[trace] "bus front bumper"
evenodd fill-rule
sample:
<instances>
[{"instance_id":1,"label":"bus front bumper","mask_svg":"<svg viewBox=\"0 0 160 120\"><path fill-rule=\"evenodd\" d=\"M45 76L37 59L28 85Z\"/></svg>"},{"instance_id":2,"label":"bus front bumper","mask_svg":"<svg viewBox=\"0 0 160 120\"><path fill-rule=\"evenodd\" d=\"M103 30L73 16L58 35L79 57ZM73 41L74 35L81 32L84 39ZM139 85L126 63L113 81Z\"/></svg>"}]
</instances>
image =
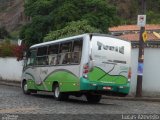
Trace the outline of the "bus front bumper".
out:
<instances>
[{"instance_id":1,"label":"bus front bumper","mask_svg":"<svg viewBox=\"0 0 160 120\"><path fill-rule=\"evenodd\" d=\"M105 83L97 81L91 81L84 78L81 78L80 81L80 90L83 91L92 91L106 93L111 93L111 92L115 93L119 94L117 93L127 94L129 93L130 85L129 83L121 85L117 84Z\"/></svg>"}]
</instances>

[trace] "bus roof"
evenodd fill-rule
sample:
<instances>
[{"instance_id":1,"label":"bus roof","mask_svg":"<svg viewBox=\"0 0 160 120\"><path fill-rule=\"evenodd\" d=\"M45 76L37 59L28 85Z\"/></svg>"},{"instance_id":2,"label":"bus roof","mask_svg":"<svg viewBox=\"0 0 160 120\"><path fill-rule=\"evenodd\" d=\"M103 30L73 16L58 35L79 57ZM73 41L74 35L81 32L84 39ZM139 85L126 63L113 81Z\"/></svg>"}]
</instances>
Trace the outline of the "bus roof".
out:
<instances>
[{"instance_id":1,"label":"bus roof","mask_svg":"<svg viewBox=\"0 0 160 120\"><path fill-rule=\"evenodd\" d=\"M67 41L67 40L76 39L76 38L81 38L87 35L90 35L90 36L106 36L106 37L112 37L112 38L120 39L120 38L117 38L117 37L111 35L108 35L108 34L99 34L99 33L86 33L86 34L81 34L82 35L72 36L72 37L62 38L62 39L57 39L58 40L48 41L48 42L39 43L39 44L32 45L30 48L35 48L40 46L46 46L46 45L49 45L54 43L63 42L63 41ZM129 42L125 40L124 41ZM122 39L121 39L122 40Z\"/></svg>"},{"instance_id":2,"label":"bus roof","mask_svg":"<svg viewBox=\"0 0 160 120\"><path fill-rule=\"evenodd\" d=\"M41 46L49 45L55 43L61 42L73 39L78 38L84 37L86 35L90 35L88 34L81 34L83 35L79 35L65 38L55 40L41 43L37 44L34 45L29 48L33 48Z\"/></svg>"}]
</instances>

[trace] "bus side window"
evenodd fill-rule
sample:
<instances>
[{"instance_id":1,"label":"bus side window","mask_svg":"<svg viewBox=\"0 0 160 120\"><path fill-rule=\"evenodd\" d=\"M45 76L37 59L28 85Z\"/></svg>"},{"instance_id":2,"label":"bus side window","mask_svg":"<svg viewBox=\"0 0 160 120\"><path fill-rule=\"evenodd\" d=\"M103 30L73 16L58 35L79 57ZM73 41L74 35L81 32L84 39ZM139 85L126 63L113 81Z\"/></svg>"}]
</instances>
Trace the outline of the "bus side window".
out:
<instances>
[{"instance_id":1,"label":"bus side window","mask_svg":"<svg viewBox=\"0 0 160 120\"><path fill-rule=\"evenodd\" d=\"M58 57L58 64L61 65L62 63L62 65L66 64L70 64L71 60L71 54L72 42L70 41L71 42L62 43L60 47L60 51Z\"/></svg>"},{"instance_id":2,"label":"bus side window","mask_svg":"<svg viewBox=\"0 0 160 120\"><path fill-rule=\"evenodd\" d=\"M75 40L73 46L72 58L71 63L75 64L80 63L82 50L82 42L84 41L80 40Z\"/></svg>"},{"instance_id":3,"label":"bus side window","mask_svg":"<svg viewBox=\"0 0 160 120\"><path fill-rule=\"evenodd\" d=\"M43 47L38 48L37 56L36 61L36 65L48 65L48 61L47 52L47 46Z\"/></svg>"},{"instance_id":4,"label":"bus side window","mask_svg":"<svg viewBox=\"0 0 160 120\"><path fill-rule=\"evenodd\" d=\"M27 57L27 66L31 66L35 64L36 56L36 50L32 50L28 52Z\"/></svg>"},{"instance_id":5,"label":"bus side window","mask_svg":"<svg viewBox=\"0 0 160 120\"><path fill-rule=\"evenodd\" d=\"M57 63L57 57L59 46L59 44L57 44L49 46L48 53L49 65L56 65Z\"/></svg>"}]
</instances>

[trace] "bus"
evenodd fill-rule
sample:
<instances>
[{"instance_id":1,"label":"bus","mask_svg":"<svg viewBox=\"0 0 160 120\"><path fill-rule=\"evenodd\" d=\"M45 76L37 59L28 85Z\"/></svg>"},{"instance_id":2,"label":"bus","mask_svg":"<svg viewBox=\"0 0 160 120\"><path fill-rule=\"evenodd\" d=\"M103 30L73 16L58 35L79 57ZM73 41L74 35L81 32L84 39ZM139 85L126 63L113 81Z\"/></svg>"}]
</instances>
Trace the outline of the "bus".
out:
<instances>
[{"instance_id":1,"label":"bus","mask_svg":"<svg viewBox=\"0 0 160 120\"><path fill-rule=\"evenodd\" d=\"M21 86L24 94L36 93L37 91L41 91L52 92L56 100L67 100L70 95L74 95L78 97L85 95L88 102L93 103L97 103L101 101L102 95L124 96L128 95L130 87L131 69L131 43L127 41L119 39L109 35L92 33L89 33L56 40L42 43L31 46L27 52L25 61L23 69Z\"/></svg>"}]
</instances>

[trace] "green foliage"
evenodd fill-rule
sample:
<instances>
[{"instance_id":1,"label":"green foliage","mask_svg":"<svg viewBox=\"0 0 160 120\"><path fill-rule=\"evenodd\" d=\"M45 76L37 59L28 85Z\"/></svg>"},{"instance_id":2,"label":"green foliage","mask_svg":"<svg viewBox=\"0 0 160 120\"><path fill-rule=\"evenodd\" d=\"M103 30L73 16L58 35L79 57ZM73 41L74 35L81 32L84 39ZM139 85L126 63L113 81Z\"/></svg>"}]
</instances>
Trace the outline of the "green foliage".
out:
<instances>
[{"instance_id":1,"label":"green foliage","mask_svg":"<svg viewBox=\"0 0 160 120\"><path fill-rule=\"evenodd\" d=\"M63 32L66 31L71 31L70 30L68 23L72 22L73 21L87 21L87 25L88 25L95 28L100 30L101 32L106 33L108 28L109 27L121 24L136 24L137 20L137 15L140 13L141 9L141 1L129 0L116 0L79 0L81 1L75 0L27 0L26 4L25 5L25 14L32 17L32 22L24 27L22 30L21 38L23 38L26 42L29 45L37 43L42 42L44 37L46 41L47 38L47 40L55 38L56 39L60 37L65 36L76 35L77 31L77 30L71 32ZM153 23L155 24L160 23L160 17L159 13L160 9L160 0L155 1L151 0L146 0L146 4L147 24L151 24ZM116 6L116 8L114 7L112 6ZM48 34L46 38L46 34ZM50 33L48 32L51 31ZM90 32L92 31L87 31ZM80 33L82 32L77 32Z\"/></svg>"},{"instance_id":2,"label":"green foliage","mask_svg":"<svg viewBox=\"0 0 160 120\"><path fill-rule=\"evenodd\" d=\"M116 8L111 5L106 1L108 0L79 0L81 1L75 0L27 0L25 4L25 11L26 15L32 17L32 19L31 23L23 27L20 33L20 38L24 40L25 40L26 44L29 45L42 42L44 37L49 33L49 31L56 31L65 29L67 28L63 28L68 25L68 23L72 22L73 21L88 21L87 25L88 25L95 28L100 30L104 33L106 33L108 29L108 27L118 25L119 23L119 19L116 14Z\"/></svg>"},{"instance_id":3,"label":"green foliage","mask_svg":"<svg viewBox=\"0 0 160 120\"><path fill-rule=\"evenodd\" d=\"M105 34L106 33L109 26L113 26L118 24L119 22L119 20L117 16L116 15L116 9L112 5L108 4L107 0L83 0L79 1L75 0L66 0L68 1L64 1L50 13L53 19L53 30L55 30L63 28L68 22L80 20L87 20L91 26L95 27L102 30Z\"/></svg>"},{"instance_id":4,"label":"green foliage","mask_svg":"<svg viewBox=\"0 0 160 120\"><path fill-rule=\"evenodd\" d=\"M53 21L52 28L53 26L53 30L55 30L62 29L66 24L67 23L72 21L79 20L81 16L80 11L77 6L76 6L72 3L69 2L71 1L67 1L65 4L65 2L61 5L54 9L51 13L52 14L50 14L53 20L52 23Z\"/></svg>"},{"instance_id":5,"label":"green foliage","mask_svg":"<svg viewBox=\"0 0 160 120\"><path fill-rule=\"evenodd\" d=\"M25 42L26 44L30 46L30 45L42 42L43 41L43 37L49 32L51 28L50 25L50 17L48 16L42 16L38 15L40 16L35 16L32 21L32 22L28 24L23 27L20 33L20 38L22 38Z\"/></svg>"},{"instance_id":6,"label":"green foliage","mask_svg":"<svg viewBox=\"0 0 160 120\"><path fill-rule=\"evenodd\" d=\"M101 32L100 30L90 26L87 21L83 20L84 21L74 21L67 24L67 26L62 29L55 31L53 31L48 34L47 35L44 39L44 41L56 40L57 39L67 37L76 35L86 33L92 32L93 33L97 33Z\"/></svg>"},{"instance_id":7,"label":"green foliage","mask_svg":"<svg viewBox=\"0 0 160 120\"><path fill-rule=\"evenodd\" d=\"M27 16L35 17L37 15L47 15L51 12L54 7L54 5L56 5L54 1L56 0L26 0L25 5L25 12Z\"/></svg>"},{"instance_id":8,"label":"green foliage","mask_svg":"<svg viewBox=\"0 0 160 120\"><path fill-rule=\"evenodd\" d=\"M15 46L11 45L10 40L5 40L4 42L0 44L0 56L2 57L13 56L13 51L12 50L14 49L11 49Z\"/></svg>"},{"instance_id":9,"label":"green foliage","mask_svg":"<svg viewBox=\"0 0 160 120\"><path fill-rule=\"evenodd\" d=\"M6 39L6 40L0 43L0 57L16 57L18 61L23 59L23 52L27 50L26 49L27 47L23 44L20 46L13 44L10 43L12 42L8 39Z\"/></svg>"},{"instance_id":10,"label":"green foliage","mask_svg":"<svg viewBox=\"0 0 160 120\"><path fill-rule=\"evenodd\" d=\"M137 15L140 14L141 14L142 8L141 1L143 0L123 0L123 3L122 0L109 0L109 4L110 3L115 6L117 7L117 15L121 18L121 22L122 26L124 24L136 24L137 22ZM159 24L160 18L159 12L160 10L160 0L146 0L146 6L147 24Z\"/></svg>"},{"instance_id":11,"label":"green foliage","mask_svg":"<svg viewBox=\"0 0 160 120\"><path fill-rule=\"evenodd\" d=\"M160 14L158 13L156 13L152 11L148 11L147 16L147 23L154 24L160 24Z\"/></svg>"}]
</instances>

